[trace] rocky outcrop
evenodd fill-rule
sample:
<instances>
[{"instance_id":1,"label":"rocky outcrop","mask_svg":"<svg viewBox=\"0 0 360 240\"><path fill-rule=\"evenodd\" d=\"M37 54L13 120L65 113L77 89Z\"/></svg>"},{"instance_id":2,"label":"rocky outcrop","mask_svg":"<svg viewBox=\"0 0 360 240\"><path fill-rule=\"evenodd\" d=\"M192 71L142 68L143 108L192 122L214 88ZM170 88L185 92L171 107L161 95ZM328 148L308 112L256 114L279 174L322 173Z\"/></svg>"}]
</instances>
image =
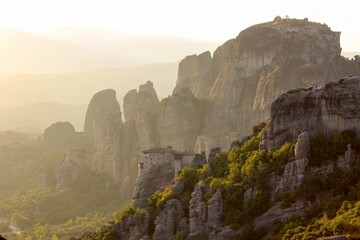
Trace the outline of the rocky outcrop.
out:
<instances>
[{"instance_id":1,"label":"rocky outcrop","mask_svg":"<svg viewBox=\"0 0 360 240\"><path fill-rule=\"evenodd\" d=\"M308 210L310 209L311 205L310 203L301 201L297 201L294 203L289 207L284 209L282 208L280 203L277 203L266 212L254 220L255 228L259 229L261 228L267 230L265 231L270 231L274 223L278 222L282 222L284 223L290 220L291 217L297 216L301 216L305 215Z\"/></svg>"},{"instance_id":2,"label":"rocky outcrop","mask_svg":"<svg viewBox=\"0 0 360 240\"><path fill-rule=\"evenodd\" d=\"M152 238L154 240L166 240L171 239L177 232L182 234L185 237L188 233L188 225L180 201L175 199L167 201L164 208L159 214L154 222L156 226L155 231Z\"/></svg>"},{"instance_id":3,"label":"rocky outcrop","mask_svg":"<svg viewBox=\"0 0 360 240\"><path fill-rule=\"evenodd\" d=\"M212 148L211 148L208 158L208 163L211 163L213 161L217 154L221 152L221 147L214 147Z\"/></svg>"},{"instance_id":4,"label":"rocky outcrop","mask_svg":"<svg viewBox=\"0 0 360 240\"><path fill-rule=\"evenodd\" d=\"M120 110L120 106L116 98L116 92L110 88L99 92L94 95L89 105L86 115L84 133L93 138L96 151L92 159L91 167L93 171L106 173L107 185L115 184L121 191L120 199L124 201L130 201L132 194L132 190L135 184L137 173L137 162L139 158L139 146L136 134L136 125L134 121L130 121L123 123L121 118L122 114Z\"/></svg>"},{"instance_id":5,"label":"rocky outcrop","mask_svg":"<svg viewBox=\"0 0 360 240\"><path fill-rule=\"evenodd\" d=\"M153 193L159 189L165 184L168 184L172 182L174 175L174 170L170 163L165 163L161 165L155 165L151 167L148 171L143 172L143 174L139 174L136 180L135 188L132 201L133 205L140 208L144 208L148 206L148 197Z\"/></svg>"},{"instance_id":6,"label":"rocky outcrop","mask_svg":"<svg viewBox=\"0 0 360 240\"><path fill-rule=\"evenodd\" d=\"M134 89L129 91L124 97L123 101L124 115L126 121L135 120L139 117L144 113L153 113L159 103L159 99L158 98L155 90L151 81L148 81L144 84L139 86L139 90Z\"/></svg>"},{"instance_id":7,"label":"rocky outcrop","mask_svg":"<svg viewBox=\"0 0 360 240\"><path fill-rule=\"evenodd\" d=\"M144 215L146 216L131 217L125 220L111 226L112 230L116 231L118 234L120 238L120 240L135 240L146 239L148 232L149 221L150 219L149 215Z\"/></svg>"},{"instance_id":8,"label":"rocky outcrop","mask_svg":"<svg viewBox=\"0 0 360 240\"><path fill-rule=\"evenodd\" d=\"M338 65L341 60L339 40L340 33L331 31L327 26L301 20L290 19L277 22L271 22L253 26L241 32L238 37L227 42L216 50L214 54L214 69L215 79L209 97L215 102L207 117L208 121L203 134L209 137L217 144L224 147L228 144L226 136L234 131L243 136L250 131L252 126L266 119L269 115L271 103L282 93L298 86L319 85L339 76Z\"/></svg>"},{"instance_id":9,"label":"rocky outcrop","mask_svg":"<svg viewBox=\"0 0 360 240\"><path fill-rule=\"evenodd\" d=\"M153 116L155 111L159 105L159 101L155 90L151 81L147 81L147 83L140 85L138 91L134 90L129 91L125 96L123 100L124 112L125 120L128 121L134 120L136 123L136 133L138 141L140 146L140 150L146 150L152 148L156 146L157 138L157 133L154 125Z\"/></svg>"},{"instance_id":10,"label":"rocky outcrop","mask_svg":"<svg viewBox=\"0 0 360 240\"><path fill-rule=\"evenodd\" d=\"M67 149L64 160L60 164L57 170L57 182L56 189L60 191L67 191L73 189L76 184L78 183L84 172L87 168L85 154L85 150L80 148L78 149Z\"/></svg>"},{"instance_id":11,"label":"rocky outcrop","mask_svg":"<svg viewBox=\"0 0 360 240\"><path fill-rule=\"evenodd\" d=\"M120 106L116 98L116 94L115 90L111 89L106 89L95 94L90 102L86 113L84 129L84 133L94 140L95 146L100 146L104 144L106 132L109 128L109 118L114 122L114 118L121 123L121 115Z\"/></svg>"},{"instance_id":12,"label":"rocky outcrop","mask_svg":"<svg viewBox=\"0 0 360 240\"><path fill-rule=\"evenodd\" d=\"M208 235L209 240L231 240L235 239L235 234L236 232L228 226L212 232Z\"/></svg>"},{"instance_id":13,"label":"rocky outcrop","mask_svg":"<svg viewBox=\"0 0 360 240\"><path fill-rule=\"evenodd\" d=\"M188 88L183 88L177 93L167 98L162 100L155 113L155 122L158 135L158 146L166 146L170 145L174 148L184 151L193 149L197 137L200 133L203 126L208 106L208 101L196 98Z\"/></svg>"},{"instance_id":14,"label":"rocky outcrop","mask_svg":"<svg viewBox=\"0 0 360 240\"><path fill-rule=\"evenodd\" d=\"M206 98L209 94L212 86L214 82L213 69L213 60L211 56L211 53L207 51L197 56L197 55L188 56L179 63L178 76L176 86L173 93L177 93L181 91L182 88L189 88L196 97L202 98Z\"/></svg>"},{"instance_id":15,"label":"rocky outcrop","mask_svg":"<svg viewBox=\"0 0 360 240\"><path fill-rule=\"evenodd\" d=\"M298 137L297 142L295 146L295 159L292 161L286 164L284 168L284 172L282 176L277 176L275 172L270 175L269 184L270 186L272 199L274 199L277 194L282 194L286 193L291 192L297 188L303 182L306 172L306 168L308 164L308 159L307 157L309 153L310 147L309 136L307 132L302 132Z\"/></svg>"},{"instance_id":16,"label":"rocky outcrop","mask_svg":"<svg viewBox=\"0 0 360 240\"><path fill-rule=\"evenodd\" d=\"M191 196L190 204L189 209L189 215L190 217L189 222L190 228L190 232L186 240L198 240L203 239L207 232L206 224L207 218L207 212L206 214L207 207L205 201L204 203L203 195L203 191L201 187L197 185L196 184L194 191Z\"/></svg>"},{"instance_id":17,"label":"rocky outcrop","mask_svg":"<svg viewBox=\"0 0 360 240\"><path fill-rule=\"evenodd\" d=\"M43 142L47 144L51 144L57 142L65 142L72 138L73 138L76 133L75 129L71 123L69 122L56 122L44 130L43 137Z\"/></svg>"},{"instance_id":18,"label":"rocky outcrop","mask_svg":"<svg viewBox=\"0 0 360 240\"><path fill-rule=\"evenodd\" d=\"M360 94L358 90L360 87L360 77L349 77L338 81L329 83L317 88L300 89L289 91L278 98L273 104L271 110L271 118L267 134L267 139L270 148L278 148L286 141L296 138L298 134L307 130L310 136L316 133L321 132L330 133L336 131L342 131L348 129L355 129L359 134L360 112Z\"/></svg>"},{"instance_id":19,"label":"rocky outcrop","mask_svg":"<svg viewBox=\"0 0 360 240\"><path fill-rule=\"evenodd\" d=\"M93 141L88 137L82 133L76 132L74 126L69 122L56 122L44 130L43 137L42 146L46 151L50 151L55 153L59 156L63 155L67 148L80 147L85 148L88 154L93 154Z\"/></svg>"},{"instance_id":20,"label":"rocky outcrop","mask_svg":"<svg viewBox=\"0 0 360 240\"><path fill-rule=\"evenodd\" d=\"M208 202L208 213L207 224L209 229L216 229L221 227L222 226L221 222L223 207L223 203L222 194L220 189L218 189L213 196Z\"/></svg>"},{"instance_id":21,"label":"rocky outcrop","mask_svg":"<svg viewBox=\"0 0 360 240\"><path fill-rule=\"evenodd\" d=\"M223 206L222 199L222 195L220 189L216 191L210 200L206 203L203 195L204 193L203 188L198 185L196 185L191 197L189 208L189 220L190 230L189 234L186 239L189 240L202 239L206 236L212 231L220 229L222 225L221 224L222 210Z\"/></svg>"},{"instance_id":22,"label":"rocky outcrop","mask_svg":"<svg viewBox=\"0 0 360 240\"><path fill-rule=\"evenodd\" d=\"M276 98L286 91L299 87L319 86L349 73L360 73L359 66L352 61L344 59L340 54L340 33L332 31L327 25L296 19L284 19L252 26L241 32L237 37L226 42L215 51L212 58L208 52L202 54L189 56L182 60L179 66L178 78L174 93L178 93L183 88L189 88L196 97L204 97L212 102L206 117L205 123L201 132L200 136L207 141L206 146L220 146L224 148L229 147L232 141L240 138L250 132L251 127L269 117L271 104ZM208 153L208 149L202 149Z\"/></svg>"},{"instance_id":23,"label":"rocky outcrop","mask_svg":"<svg viewBox=\"0 0 360 240\"><path fill-rule=\"evenodd\" d=\"M42 166L40 169L40 188L42 188L55 187L57 182L56 179L56 177L54 169L52 166L47 164L47 165Z\"/></svg>"}]
</instances>

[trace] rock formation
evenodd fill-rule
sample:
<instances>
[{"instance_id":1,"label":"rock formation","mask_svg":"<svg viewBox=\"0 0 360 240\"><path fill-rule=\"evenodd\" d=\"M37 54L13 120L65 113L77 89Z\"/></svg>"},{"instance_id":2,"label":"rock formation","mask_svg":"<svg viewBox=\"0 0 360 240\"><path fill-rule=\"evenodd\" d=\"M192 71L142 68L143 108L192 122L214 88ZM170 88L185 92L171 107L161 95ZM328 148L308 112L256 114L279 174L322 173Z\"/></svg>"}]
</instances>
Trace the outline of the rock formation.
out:
<instances>
[{"instance_id":1,"label":"rock formation","mask_svg":"<svg viewBox=\"0 0 360 240\"><path fill-rule=\"evenodd\" d=\"M162 185L171 183L173 179L174 175L174 170L170 163L165 163L161 165L155 165L143 174L139 174L136 180L136 183L132 201L133 205L140 208L144 208L148 206L148 197L153 193L162 187Z\"/></svg>"},{"instance_id":2,"label":"rock formation","mask_svg":"<svg viewBox=\"0 0 360 240\"><path fill-rule=\"evenodd\" d=\"M189 212L190 220L189 218L190 231L188 236L185 240L195 240L200 239L206 235L207 231L206 221L207 219L207 212L206 214L207 207L205 201L204 203L203 195L203 191L201 187L197 185L196 184L194 191L191 196L190 204L189 208Z\"/></svg>"},{"instance_id":3,"label":"rock formation","mask_svg":"<svg viewBox=\"0 0 360 240\"><path fill-rule=\"evenodd\" d=\"M43 135L43 139L44 143L49 144L51 144L57 142L65 142L72 138L73 138L76 133L75 129L71 123L69 122L56 122L49 127L45 129Z\"/></svg>"},{"instance_id":4,"label":"rock formation","mask_svg":"<svg viewBox=\"0 0 360 240\"><path fill-rule=\"evenodd\" d=\"M203 126L208 106L207 101L196 98L188 88L184 88L172 96L162 100L155 114L155 122L158 133L159 140L158 141L159 146L165 146L170 145L174 148L182 151L187 150L192 150L194 146L197 135L199 135Z\"/></svg>"},{"instance_id":5,"label":"rock formation","mask_svg":"<svg viewBox=\"0 0 360 240\"><path fill-rule=\"evenodd\" d=\"M55 187L56 185L56 177L54 169L51 165L47 164L47 165L41 167L40 170L40 188Z\"/></svg>"},{"instance_id":6,"label":"rock formation","mask_svg":"<svg viewBox=\"0 0 360 240\"><path fill-rule=\"evenodd\" d=\"M125 96L123 100L124 112L125 120L128 122L132 120L136 121L136 133L137 137L140 147L139 151L149 149L156 146L157 138L157 134L154 125L153 115L159 104L158 98L152 82L148 81L144 84L139 86L139 90L132 90L128 92Z\"/></svg>"},{"instance_id":7,"label":"rock formation","mask_svg":"<svg viewBox=\"0 0 360 240\"><path fill-rule=\"evenodd\" d=\"M109 184L115 184L122 190L120 199L127 200L131 198L133 186L134 186L137 172L137 165L139 150L136 133L136 124L132 121L123 123L121 118L122 114L120 110L120 106L116 98L116 92L111 89L98 92L94 95L89 105L86 116L85 122L84 133L93 138L96 149L91 166L93 171L101 172L105 172Z\"/></svg>"},{"instance_id":8,"label":"rock formation","mask_svg":"<svg viewBox=\"0 0 360 240\"><path fill-rule=\"evenodd\" d=\"M182 233L185 237L188 233L188 225L180 201L175 199L167 201L164 208L160 213L154 222L156 226L155 231L153 235L153 240L166 240L171 239L177 232Z\"/></svg>"},{"instance_id":9,"label":"rock formation","mask_svg":"<svg viewBox=\"0 0 360 240\"><path fill-rule=\"evenodd\" d=\"M94 95L90 102L86 113L84 129L84 133L91 137L94 141L95 146L101 146L104 142L105 138L105 134L108 128L108 124L109 118L117 118L117 121L121 122L121 115L120 106L116 98L116 92L112 89L108 89L99 92Z\"/></svg>"},{"instance_id":10,"label":"rock formation","mask_svg":"<svg viewBox=\"0 0 360 240\"><path fill-rule=\"evenodd\" d=\"M149 113L153 112L156 108L159 102L156 92L151 81L148 81L144 84L139 86L139 90L134 89L129 91L124 97L123 101L124 115L126 121L133 119L137 119L138 115L142 115L144 113L142 112Z\"/></svg>"},{"instance_id":11,"label":"rock formation","mask_svg":"<svg viewBox=\"0 0 360 240\"><path fill-rule=\"evenodd\" d=\"M295 146L295 157L294 161L287 163L284 168L284 172L282 176L277 176L274 172L270 177L269 183L271 190L272 199L274 199L276 194L282 194L286 193L291 192L297 188L302 183L305 176L306 170L307 164L308 166L308 161L307 157L310 149L309 136L307 132L302 132L298 137L297 142Z\"/></svg>"},{"instance_id":12,"label":"rock formation","mask_svg":"<svg viewBox=\"0 0 360 240\"><path fill-rule=\"evenodd\" d=\"M214 147L212 148L211 148L208 158L208 163L211 163L213 161L217 154L221 152L221 147Z\"/></svg>"},{"instance_id":13,"label":"rock formation","mask_svg":"<svg viewBox=\"0 0 360 240\"><path fill-rule=\"evenodd\" d=\"M324 132L329 133L335 131L342 131L348 129L356 129L357 133L359 134L360 112L360 95L358 90L360 86L360 78L356 77L348 77L335 82L328 83L321 87L315 88L300 89L289 91L278 98L273 104L271 110L271 118L267 134L267 139L270 148L277 148L285 142L295 138L300 132L307 131L311 135L320 132Z\"/></svg>"},{"instance_id":14,"label":"rock formation","mask_svg":"<svg viewBox=\"0 0 360 240\"><path fill-rule=\"evenodd\" d=\"M218 189L211 199L208 202L208 215L207 224L209 229L216 229L221 227L222 226L221 221L223 207L222 196L220 189Z\"/></svg>"},{"instance_id":15,"label":"rock formation","mask_svg":"<svg viewBox=\"0 0 360 240\"><path fill-rule=\"evenodd\" d=\"M225 226L227 227L224 227L219 230L214 231L209 234L209 237L208 235L209 240L234 240L235 238L235 231L229 226Z\"/></svg>"},{"instance_id":16,"label":"rock formation","mask_svg":"<svg viewBox=\"0 0 360 240\"><path fill-rule=\"evenodd\" d=\"M269 22L253 26L243 31L234 39L229 40L215 51L212 59L208 52L198 55L189 56L180 62L177 84L174 93L179 93L181 88L189 88L198 97L204 97L212 103L207 115L205 123L200 136L206 136L208 141L207 145L214 146L228 147L235 136L239 138L246 135L250 130L252 126L268 118L270 114L271 103L280 95L290 89L301 87L317 86L351 73L359 73L359 65L340 56L340 33L331 31L329 27L324 24L310 22L306 20L287 19ZM199 70L199 65L204 66Z\"/></svg>"},{"instance_id":17,"label":"rock formation","mask_svg":"<svg viewBox=\"0 0 360 240\"><path fill-rule=\"evenodd\" d=\"M173 93L178 93L183 88L189 88L193 93L196 97L202 98L206 98L209 94L212 86L214 82L213 71L213 61L210 52L205 52L197 56L197 55L188 56L179 63L178 76L176 86Z\"/></svg>"},{"instance_id":18,"label":"rock formation","mask_svg":"<svg viewBox=\"0 0 360 240\"><path fill-rule=\"evenodd\" d=\"M148 233L149 219L149 215L144 215L146 216L131 217L125 220L111 226L111 228L119 234L121 240L134 240L147 239L144 237L146 237Z\"/></svg>"},{"instance_id":19,"label":"rock formation","mask_svg":"<svg viewBox=\"0 0 360 240\"><path fill-rule=\"evenodd\" d=\"M66 191L71 189L75 185L76 185L82 174L87 167L86 164L85 149L80 148L76 149L67 149L64 160L60 164L57 171L57 184L56 189L62 191Z\"/></svg>"}]
</instances>

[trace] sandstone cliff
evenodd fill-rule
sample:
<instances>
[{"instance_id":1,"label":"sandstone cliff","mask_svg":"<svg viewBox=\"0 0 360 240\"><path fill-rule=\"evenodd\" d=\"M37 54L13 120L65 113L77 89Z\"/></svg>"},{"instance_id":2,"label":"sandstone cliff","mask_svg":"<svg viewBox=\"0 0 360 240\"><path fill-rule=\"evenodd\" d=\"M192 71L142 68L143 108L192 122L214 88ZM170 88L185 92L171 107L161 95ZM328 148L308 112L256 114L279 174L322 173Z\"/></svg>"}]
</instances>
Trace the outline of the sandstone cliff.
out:
<instances>
[{"instance_id":1,"label":"sandstone cliff","mask_svg":"<svg viewBox=\"0 0 360 240\"><path fill-rule=\"evenodd\" d=\"M87 111L84 130L85 134L92 137L94 141L96 149L92 162L92 170L98 172L104 172L108 179L108 185L113 183L119 187L121 191L120 199L128 201L132 194L132 190L135 182L137 171L137 166L139 147L137 140L136 127L135 123L131 121L123 123L121 118L122 114L120 110L120 106L116 98L116 91L109 89L95 94L90 103Z\"/></svg>"},{"instance_id":2,"label":"sandstone cliff","mask_svg":"<svg viewBox=\"0 0 360 240\"><path fill-rule=\"evenodd\" d=\"M270 122L265 138L270 149L272 147L277 148L287 140L294 139L300 133L307 130L311 134L319 132L329 132L340 131L348 129L355 129L359 135L360 103L360 92L359 94L360 81L360 77L348 77L335 82L328 83L323 86L315 88L300 88L289 91L280 96L272 105Z\"/></svg>"},{"instance_id":3,"label":"sandstone cliff","mask_svg":"<svg viewBox=\"0 0 360 240\"><path fill-rule=\"evenodd\" d=\"M209 93L214 82L213 71L213 61L210 52L205 52L197 56L197 55L188 56L179 63L178 76L176 86L173 93L179 92L182 88L186 88L186 87L190 88L193 93L196 97L203 98L208 97Z\"/></svg>"},{"instance_id":4,"label":"sandstone cliff","mask_svg":"<svg viewBox=\"0 0 360 240\"><path fill-rule=\"evenodd\" d=\"M358 112L360 81L360 77L348 77L348 78L326 84L322 87L291 90L279 97L272 105L271 117L258 144L259 149L268 150L268 154L275 154L271 148L278 148L287 141L296 142L292 156L288 156L282 167L282 171L267 171L267 175L263 175L265 187L261 190L255 181L251 182L242 182L236 187L248 186L241 191L242 198L238 199L239 205L246 207L249 202L265 201L257 198L259 191L266 191L268 207L254 216L249 216L255 229L262 229L268 234L262 239L268 239L275 224L288 222L292 217L308 215L310 210L321 205L321 200L333 197L332 189L321 193L315 192L315 200L308 200L304 196L294 195L296 191L304 186L306 179L319 179L323 181L337 171L348 170L355 166L359 166L359 156L355 154L350 144L340 151L340 155L333 159L327 159L326 164L315 166L310 163L309 157L310 149L314 147L310 145L310 138L319 132L326 133L351 129L360 134L358 122L360 118ZM154 222L155 228L152 239L171 239L179 233L188 240L201 239L206 238L215 240L226 239L233 239L244 234L245 223L248 219L241 220L235 224L240 224L240 229L235 229L230 225L224 225L224 206L234 192L226 193L226 187L212 191L208 184L200 185L195 185L188 205L181 202L185 189L184 183L180 181L170 186L171 191L175 194L174 198L167 201L157 214ZM148 206L147 195L157 189L161 188L160 183L170 182L173 172L171 166L164 165L139 176L137 183L143 184L137 185L133 202L136 207L144 208ZM257 134L251 134L246 139L232 143L232 148L240 148L244 145L254 144L253 138L259 138ZM132 235L130 230L126 230L130 237L137 236L133 239L139 239L152 236L147 233L142 236L137 229ZM284 196L298 197L284 207L279 198L284 200ZM265 160L263 167L271 169L271 161ZM184 205L188 206L188 218L184 217ZM137 222L133 228L140 229L143 223ZM214 156L220 149L214 147L212 157L214 162ZM244 162L248 161L257 154L251 154ZM130 220L126 221L120 224L126 224ZM212 196L205 196L212 192ZM242 169L246 168L246 163Z\"/></svg>"},{"instance_id":5,"label":"sandstone cliff","mask_svg":"<svg viewBox=\"0 0 360 240\"><path fill-rule=\"evenodd\" d=\"M110 115L115 115L121 123L121 115L120 106L116 98L116 92L112 89L108 89L99 92L94 95L89 104L86 114L84 128L84 133L91 137L94 141L95 146L100 146L103 144L105 137L105 133L107 128L107 124L108 118L114 118Z\"/></svg>"},{"instance_id":6,"label":"sandstone cliff","mask_svg":"<svg viewBox=\"0 0 360 240\"><path fill-rule=\"evenodd\" d=\"M154 113L159 105L159 101L155 90L152 82L148 81L146 83L139 86L139 90L130 90L125 96L123 100L125 120L128 122L131 121L135 121L136 129L136 136L138 140L140 147L139 151L149 149L158 145L157 142L157 134L155 128L154 117Z\"/></svg>"},{"instance_id":7,"label":"sandstone cliff","mask_svg":"<svg viewBox=\"0 0 360 240\"><path fill-rule=\"evenodd\" d=\"M242 137L250 131L250 127L269 118L271 103L280 95L290 89L301 87L317 86L351 73L359 73L358 64L341 57L340 32L333 32L328 26L306 20L289 19L277 20L253 26L243 31L234 39L228 41L215 51L212 60L209 53L205 53L198 56L188 56L180 63L177 84L174 92L179 92L181 88L187 87L198 97L205 97L214 103L208 112L201 136L206 136L208 148L214 146L228 147L232 141ZM200 71L198 65L203 66Z\"/></svg>"}]
</instances>

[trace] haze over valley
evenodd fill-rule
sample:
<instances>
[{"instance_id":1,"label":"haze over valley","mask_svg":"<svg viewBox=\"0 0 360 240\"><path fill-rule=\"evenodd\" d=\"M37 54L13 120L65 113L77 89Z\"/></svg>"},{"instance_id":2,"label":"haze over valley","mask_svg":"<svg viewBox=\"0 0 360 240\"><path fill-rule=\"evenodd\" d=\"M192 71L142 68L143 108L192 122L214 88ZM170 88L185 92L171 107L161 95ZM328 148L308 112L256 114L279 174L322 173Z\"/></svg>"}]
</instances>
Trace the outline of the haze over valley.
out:
<instances>
[{"instance_id":1,"label":"haze over valley","mask_svg":"<svg viewBox=\"0 0 360 240\"><path fill-rule=\"evenodd\" d=\"M111 0L78 1L14 0L0 3L0 240L237 240L360 239L360 83L360 32L356 27L357 15L350 12L360 7L360 1L303 1L296 4L281 0L242 3L234 0L215 1Z\"/></svg>"}]
</instances>

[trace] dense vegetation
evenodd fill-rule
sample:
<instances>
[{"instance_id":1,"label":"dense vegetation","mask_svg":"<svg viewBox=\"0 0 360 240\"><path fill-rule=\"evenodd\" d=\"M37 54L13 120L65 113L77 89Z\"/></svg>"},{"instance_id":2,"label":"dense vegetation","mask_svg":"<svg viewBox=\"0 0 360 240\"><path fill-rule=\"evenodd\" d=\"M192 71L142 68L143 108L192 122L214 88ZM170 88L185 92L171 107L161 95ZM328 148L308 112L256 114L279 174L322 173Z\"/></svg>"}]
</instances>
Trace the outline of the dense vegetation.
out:
<instances>
[{"instance_id":1,"label":"dense vegetation","mask_svg":"<svg viewBox=\"0 0 360 240\"><path fill-rule=\"evenodd\" d=\"M79 182L80 188L70 194L59 193L52 188L42 189L21 190L9 198L2 200L0 206L0 213L23 230L22 239L68 239L73 236L82 234L80 239L96 239L109 240L117 238L117 234L109 228L102 226L108 222L119 222L131 217L142 217L146 215L150 217L149 234L153 233L155 229L154 221L169 199L177 199L181 202L187 218L189 218L188 208L192 193L196 184L201 185L204 192L205 201L209 200L217 189L221 189L223 197L223 224L228 225L237 230L237 240L252 239L260 239L264 233L261 229L254 230L254 219L263 213L278 200L283 208L289 207L296 201L303 201L312 206L306 215L301 217L294 217L285 225L281 223L274 225L272 231L273 239L293 240L298 239L309 239L336 234L354 234L360 230L359 214L360 182L358 175L360 171L360 164L356 161L352 162L351 168L342 168L336 167L336 162L339 155L343 155L349 143L355 153L354 157L359 158L356 153L360 153L360 142L355 133L349 130L329 135L319 134L310 138L309 168L321 168L330 164L334 164L334 170L324 175L308 174L305 178L303 184L292 193L277 196L272 202L268 182L270 173L283 174L285 165L294 160L294 142L284 144L279 150L260 150L260 138L264 129L264 124L259 124L253 128L253 132L245 143L234 147L229 151L222 151L209 163L197 168L183 168L174 180L174 184L184 184L184 191L180 194L173 192L170 187L152 194L149 198L149 206L145 209L137 209L128 204L122 211L115 212L112 218L99 212L109 213L119 208L115 198L117 191L105 191L101 180L103 176L89 172L83 183ZM5 231L9 222L0 224L0 230ZM183 239L182 233L177 233L173 239ZM92 188L83 189L85 182L89 183ZM103 201L108 198L108 202ZM22 156L21 152L17 155Z\"/></svg>"},{"instance_id":2,"label":"dense vegetation","mask_svg":"<svg viewBox=\"0 0 360 240\"><path fill-rule=\"evenodd\" d=\"M64 192L56 191L55 186L46 188L40 188L40 169L44 166L52 166L55 170L63 158L66 147L79 146L80 142L46 144L37 136L9 131L0 132L0 163L2 171L0 175L0 234L10 235L14 231L10 231L9 224L22 232L20 236L11 236L11 239L68 239L72 236L79 236L84 232L90 230L100 230L103 225L113 220L112 213L121 207L120 202L120 195L117 188L105 187L105 177L103 173L95 173L84 169L82 175L72 187L72 191Z\"/></svg>"},{"instance_id":3,"label":"dense vegetation","mask_svg":"<svg viewBox=\"0 0 360 240\"><path fill-rule=\"evenodd\" d=\"M262 124L254 127L250 139L240 146L233 147L230 152L224 151L218 154L212 162L196 169L184 168L175 179L175 183L183 180L185 187L184 193L177 195L168 188L161 192L155 192L149 199L149 206L146 210L150 215L150 234L154 231L153 221L169 199L175 198L181 201L184 209L188 209L191 194L196 184L203 185L205 200L209 200L217 189L221 189L223 196L223 225L230 225L235 229L240 229L237 233L237 239L259 239L265 233L260 229L254 230L253 220L275 203L271 201L268 183L270 173L275 172L280 175L283 173L285 165L294 160L294 143L286 143L278 150L259 150L260 138L264 125ZM358 175L360 165L353 162L351 168L336 168L331 173L324 175L307 176L301 186L294 192L276 197L275 201L280 201L283 208L289 207L296 201L306 201L312 206L306 216L292 218L288 224L275 224L272 231L273 239L313 239L334 234L353 233L360 230L360 223L358 218L360 193L360 183ZM360 152L359 140L353 131L348 130L343 132L329 135L319 134L310 138L311 147L309 157L309 167L320 167L336 161L339 155L343 155L349 142L355 152ZM182 239L176 234L173 239ZM246 191L251 192L244 198ZM133 209L132 215L139 210ZM323 204L316 204L319 200Z\"/></svg>"}]
</instances>

